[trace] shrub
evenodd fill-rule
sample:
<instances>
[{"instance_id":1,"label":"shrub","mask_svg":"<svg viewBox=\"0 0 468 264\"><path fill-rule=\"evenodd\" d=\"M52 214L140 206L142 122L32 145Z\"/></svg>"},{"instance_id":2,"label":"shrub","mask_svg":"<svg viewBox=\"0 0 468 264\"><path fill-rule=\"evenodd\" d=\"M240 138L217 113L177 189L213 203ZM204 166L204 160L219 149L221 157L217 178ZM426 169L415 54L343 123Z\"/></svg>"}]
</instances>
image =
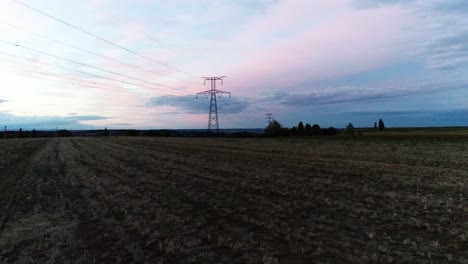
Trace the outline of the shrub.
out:
<instances>
[{"instance_id":1,"label":"shrub","mask_svg":"<svg viewBox=\"0 0 468 264\"><path fill-rule=\"evenodd\" d=\"M323 129L322 132L323 135L337 135L337 129L333 127L328 127L330 128Z\"/></svg>"},{"instance_id":2,"label":"shrub","mask_svg":"<svg viewBox=\"0 0 468 264\"><path fill-rule=\"evenodd\" d=\"M265 129L265 134L269 136L279 136L283 134L283 128L282 124L275 120L274 120L269 123L269 124Z\"/></svg>"}]
</instances>

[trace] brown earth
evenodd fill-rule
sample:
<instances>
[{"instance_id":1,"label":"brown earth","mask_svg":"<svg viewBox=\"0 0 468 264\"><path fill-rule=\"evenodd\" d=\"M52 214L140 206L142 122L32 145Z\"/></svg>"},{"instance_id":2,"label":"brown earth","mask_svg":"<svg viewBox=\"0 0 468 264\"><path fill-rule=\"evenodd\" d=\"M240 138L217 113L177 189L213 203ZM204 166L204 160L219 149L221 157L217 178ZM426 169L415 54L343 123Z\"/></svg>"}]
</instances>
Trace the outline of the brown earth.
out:
<instances>
[{"instance_id":1,"label":"brown earth","mask_svg":"<svg viewBox=\"0 0 468 264\"><path fill-rule=\"evenodd\" d=\"M345 139L200 139L178 138L68 138L0 140L0 263L392 263L468 263L468 140L425 140Z\"/></svg>"}]
</instances>

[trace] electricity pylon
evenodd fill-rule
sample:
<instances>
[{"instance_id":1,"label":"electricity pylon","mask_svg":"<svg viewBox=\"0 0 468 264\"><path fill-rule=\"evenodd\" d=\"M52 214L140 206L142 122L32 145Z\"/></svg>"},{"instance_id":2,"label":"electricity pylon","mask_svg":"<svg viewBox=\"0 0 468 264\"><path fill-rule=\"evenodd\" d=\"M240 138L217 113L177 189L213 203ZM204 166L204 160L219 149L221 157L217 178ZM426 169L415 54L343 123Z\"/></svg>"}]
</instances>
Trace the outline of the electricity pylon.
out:
<instances>
[{"instance_id":1,"label":"electricity pylon","mask_svg":"<svg viewBox=\"0 0 468 264\"><path fill-rule=\"evenodd\" d=\"M273 119L272 117L273 113L266 113L266 116L268 117L264 118L268 121L268 124L272 124L271 123Z\"/></svg>"},{"instance_id":2,"label":"electricity pylon","mask_svg":"<svg viewBox=\"0 0 468 264\"><path fill-rule=\"evenodd\" d=\"M210 81L211 83L211 88L212 89L197 93L197 97L198 99L198 95L205 95L207 98L209 94L210 96L210 106L208 122L208 131L211 132L215 129L218 134L219 132L219 123L217 107L217 94L221 95L224 94L229 94L229 97L231 97L231 93L226 91L218 90L216 88L216 81L220 80L222 85L223 83L223 78L226 76L221 76L219 77L201 77L204 78L204 85L206 85L206 81Z\"/></svg>"}]
</instances>

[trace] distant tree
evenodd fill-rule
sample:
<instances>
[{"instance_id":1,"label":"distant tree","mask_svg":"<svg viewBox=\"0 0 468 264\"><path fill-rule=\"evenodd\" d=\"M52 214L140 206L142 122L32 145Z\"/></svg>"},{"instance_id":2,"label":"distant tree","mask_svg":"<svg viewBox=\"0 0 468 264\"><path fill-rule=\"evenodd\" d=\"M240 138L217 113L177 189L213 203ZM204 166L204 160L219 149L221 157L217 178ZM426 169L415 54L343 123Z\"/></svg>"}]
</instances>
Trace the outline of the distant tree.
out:
<instances>
[{"instance_id":1,"label":"distant tree","mask_svg":"<svg viewBox=\"0 0 468 264\"><path fill-rule=\"evenodd\" d=\"M67 137L71 136L71 134L68 130L64 129L59 130L57 131L57 135L60 137Z\"/></svg>"},{"instance_id":2,"label":"distant tree","mask_svg":"<svg viewBox=\"0 0 468 264\"><path fill-rule=\"evenodd\" d=\"M333 127L330 127L322 130L323 135L337 135L337 129Z\"/></svg>"},{"instance_id":3,"label":"distant tree","mask_svg":"<svg viewBox=\"0 0 468 264\"><path fill-rule=\"evenodd\" d=\"M311 125L308 123L307 122L305 126L304 133L306 135L311 135Z\"/></svg>"},{"instance_id":4,"label":"distant tree","mask_svg":"<svg viewBox=\"0 0 468 264\"><path fill-rule=\"evenodd\" d=\"M109 136L110 135L108 130L106 126L103 133L104 136Z\"/></svg>"},{"instance_id":5,"label":"distant tree","mask_svg":"<svg viewBox=\"0 0 468 264\"><path fill-rule=\"evenodd\" d=\"M293 135L294 136L298 135L298 130L296 126L292 127L289 131L289 135Z\"/></svg>"},{"instance_id":6,"label":"distant tree","mask_svg":"<svg viewBox=\"0 0 468 264\"><path fill-rule=\"evenodd\" d=\"M265 133L269 136L280 136L282 132L282 124L277 121L278 120L274 120L269 123L269 124L265 129Z\"/></svg>"},{"instance_id":7,"label":"distant tree","mask_svg":"<svg viewBox=\"0 0 468 264\"><path fill-rule=\"evenodd\" d=\"M349 123L346 127L346 134L349 135L354 135L355 131L354 130L354 125L351 123Z\"/></svg>"},{"instance_id":8,"label":"distant tree","mask_svg":"<svg viewBox=\"0 0 468 264\"><path fill-rule=\"evenodd\" d=\"M378 129L377 124L377 122L374 122L374 129L377 130Z\"/></svg>"},{"instance_id":9,"label":"distant tree","mask_svg":"<svg viewBox=\"0 0 468 264\"><path fill-rule=\"evenodd\" d=\"M321 129L319 125L318 124L314 124L311 128L311 134L314 135L320 135L321 133Z\"/></svg>"},{"instance_id":10,"label":"distant tree","mask_svg":"<svg viewBox=\"0 0 468 264\"><path fill-rule=\"evenodd\" d=\"M127 136L138 136L138 131L136 130L128 130L127 132Z\"/></svg>"},{"instance_id":11,"label":"distant tree","mask_svg":"<svg viewBox=\"0 0 468 264\"><path fill-rule=\"evenodd\" d=\"M379 121L379 123L378 127L380 131L382 131L386 128L385 127L384 123L381 118Z\"/></svg>"},{"instance_id":12,"label":"distant tree","mask_svg":"<svg viewBox=\"0 0 468 264\"><path fill-rule=\"evenodd\" d=\"M33 128L31 135L32 137L36 137L37 135L37 131L34 129Z\"/></svg>"},{"instance_id":13,"label":"distant tree","mask_svg":"<svg viewBox=\"0 0 468 264\"><path fill-rule=\"evenodd\" d=\"M300 135L304 134L304 125L302 121L301 120L298 124L298 131Z\"/></svg>"},{"instance_id":14,"label":"distant tree","mask_svg":"<svg viewBox=\"0 0 468 264\"><path fill-rule=\"evenodd\" d=\"M18 132L18 137L21 138L25 137L25 135L21 127Z\"/></svg>"}]
</instances>

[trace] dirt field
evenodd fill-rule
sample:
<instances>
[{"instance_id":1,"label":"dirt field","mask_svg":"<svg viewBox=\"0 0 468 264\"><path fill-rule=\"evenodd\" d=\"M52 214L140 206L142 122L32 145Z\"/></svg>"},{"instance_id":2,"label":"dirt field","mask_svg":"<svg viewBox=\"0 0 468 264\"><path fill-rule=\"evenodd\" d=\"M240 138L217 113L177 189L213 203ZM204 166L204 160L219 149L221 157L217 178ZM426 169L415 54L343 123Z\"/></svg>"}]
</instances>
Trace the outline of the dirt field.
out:
<instances>
[{"instance_id":1,"label":"dirt field","mask_svg":"<svg viewBox=\"0 0 468 264\"><path fill-rule=\"evenodd\" d=\"M169 138L108 138L68 138L0 140L0 263L344 263L468 263L468 140L388 139L211 139Z\"/></svg>"}]
</instances>

